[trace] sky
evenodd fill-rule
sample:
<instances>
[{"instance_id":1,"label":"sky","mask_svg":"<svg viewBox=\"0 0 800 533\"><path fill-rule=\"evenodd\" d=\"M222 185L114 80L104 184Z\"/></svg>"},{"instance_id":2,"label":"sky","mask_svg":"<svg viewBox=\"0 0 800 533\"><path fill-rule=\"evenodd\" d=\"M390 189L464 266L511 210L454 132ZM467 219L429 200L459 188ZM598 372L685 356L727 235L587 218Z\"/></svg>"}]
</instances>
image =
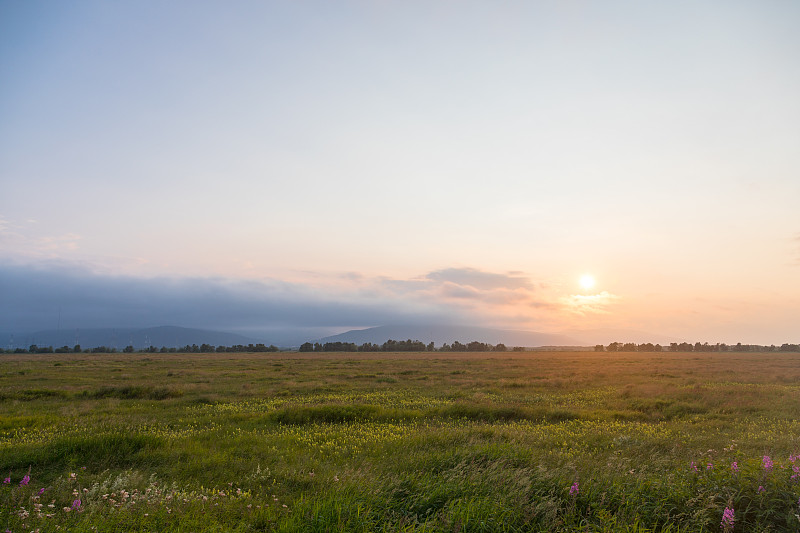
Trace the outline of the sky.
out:
<instances>
[{"instance_id":1,"label":"sky","mask_svg":"<svg viewBox=\"0 0 800 533\"><path fill-rule=\"evenodd\" d=\"M787 1L611 2L378 2L28 1L0 0L0 333L67 328L177 325L258 334L289 329L313 336L391 323L448 323L533 331L637 330L694 341L764 343L800 342L800 31L800 4ZM586 274L596 281L590 288L579 283Z\"/></svg>"}]
</instances>

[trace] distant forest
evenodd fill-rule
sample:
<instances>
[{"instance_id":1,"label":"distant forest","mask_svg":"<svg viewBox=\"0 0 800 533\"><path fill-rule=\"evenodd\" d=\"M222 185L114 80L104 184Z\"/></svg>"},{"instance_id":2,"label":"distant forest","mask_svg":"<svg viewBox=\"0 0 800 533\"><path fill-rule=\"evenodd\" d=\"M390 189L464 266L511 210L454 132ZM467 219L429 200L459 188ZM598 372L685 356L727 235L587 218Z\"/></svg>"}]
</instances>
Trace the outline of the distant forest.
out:
<instances>
[{"instance_id":1,"label":"distant forest","mask_svg":"<svg viewBox=\"0 0 800 533\"><path fill-rule=\"evenodd\" d=\"M495 345L475 341L464 344L455 340L452 344L445 343L439 348L435 348L434 343L425 344L417 340L410 340L400 341L389 340L381 345L370 343L359 345L354 343L338 342L315 343L307 342L300 346L299 352L334 352L338 351L355 352L384 352L421 351L438 352L504 352L510 350L503 343ZM659 344L647 343L640 344L630 343L612 342L608 346L596 345L594 350L600 352L661 352L665 351L676 352L800 352L800 345L783 343L781 346L749 345L742 344L730 345L719 343L711 345L707 343L672 343L667 347L663 347ZM510 351L527 351L525 347L512 347Z\"/></svg>"},{"instance_id":2,"label":"distant forest","mask_svg":"<svg viewBox=\"0 0 800 533\"><path fill-rule=\"evenodd\" d=\"M304 343L299 348L299 352L487 352L526 351L531 348L519 347L507 347L501 343L496 345L475 341L464 344L458 341L436 348L433 342L426 344L418 340L395 341L391 339L382 344L366 343L359 345L346 342ZM114 347L100 346L85 349L78 345L55 348L51 346L43 347L32 345L28 349L22 348L0 350L0 353L32 354L53 353L196 353L265 352L293 351L295 350L282 350L275 345L256 344L225 346L217 346L206 344L194 344L181 347L152 347L136 350L132 345L120 350ZM650 343L642 344L613 342L606 346L598 343L593 349L597 352L800 352L800 344L765 345L745 344L728 345L724 343L711 344L698 342L693 344L687 342L672 343L668 346Z\"/></svg>"},{"instance_id":3,"label":"distant forest","mask_svg":"<svg viewBox=\"0 0 800 533\"><path fill-rule=\"evenodd\" d=\"M619 352L660 352L664 351L675 352L800 352L800 344L791 344L785 343L780 346L772 345L761 345L736 343L736 345L728 345L724 343L709 344L697 342L693 344L687 342L677 343L670 343L669 347L663 347L659 344L646 343L642 344L613 342L607 346L599 345L595 345L595 351Z\"/></svg>"},{"instance_id":4,"label":"distant forest","mask_svg":"<svg viewBox=\"0 0 800 533\"><path fill-rule=\"evenodd\" d=\"M0 353L116 353L195 353L254 352L279 352L279 348L273 345L267 346L261 343L256 344L225 346L217 346L206 344L199 345L195 344L178 347L164 347L158 348L154 346L138 350L130 345L121 350L114 347L100 346L89 348L82 348L80 344L71 348L67 345L55 349L51 346L43 347L32 345L27 349L23 348L18 348L10 350L5 350Z\"/></svg>"}]
</instances>

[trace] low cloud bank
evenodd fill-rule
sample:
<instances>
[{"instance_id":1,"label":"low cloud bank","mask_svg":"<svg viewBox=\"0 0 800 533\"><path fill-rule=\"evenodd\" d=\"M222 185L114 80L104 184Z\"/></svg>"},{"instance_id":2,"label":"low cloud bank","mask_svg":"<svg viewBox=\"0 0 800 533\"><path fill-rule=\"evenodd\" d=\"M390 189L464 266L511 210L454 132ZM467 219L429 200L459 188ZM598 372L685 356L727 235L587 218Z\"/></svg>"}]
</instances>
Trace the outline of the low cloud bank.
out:
<instances>
[{"instance_id":1,"label":"low cloud bank","mask_svg":"<svg viewBox=\"0 0 800 533\"><path fill-rule=\"evenodd\" d=\"M520 272L495 273L469 268L446 268L409 279L394 279L351 273L331 277L317 276L309 283L274 280L248 280L213 277L167 277L143 278L97 274L84 267L59 263L39 263L35 265L0 264L0 333L25 333L42 330L65 330L81 328L143 328L166 325L226 331L263 339L309 340L353 329L392 324L419 325L429 324L476 325L513 329L554 330L564 317L605 313L617 298L607 293L591 296L558 297Z\"/></svg>"},{"instance_id":2,"label":"low cloud bank","mask_svg":"<svg viewBox=\"0 0 800 533\"><path fill-rule=\"evenodd\" d=\"M348 294L273 280L259 281L216 278L140 278L96 275L86 270L72 267L0 265L0 332L24 332L47 329L122 327L145 327L169 325L231 331L251 335L261 335L271 332L293 330L312 336L316 331L325 336L343 328L366 327L390 323L453 322L468 318L450 308L432 302L398 299L388 302L380 296L366 298L356 293Z\"/></svg>"}]
</instances>

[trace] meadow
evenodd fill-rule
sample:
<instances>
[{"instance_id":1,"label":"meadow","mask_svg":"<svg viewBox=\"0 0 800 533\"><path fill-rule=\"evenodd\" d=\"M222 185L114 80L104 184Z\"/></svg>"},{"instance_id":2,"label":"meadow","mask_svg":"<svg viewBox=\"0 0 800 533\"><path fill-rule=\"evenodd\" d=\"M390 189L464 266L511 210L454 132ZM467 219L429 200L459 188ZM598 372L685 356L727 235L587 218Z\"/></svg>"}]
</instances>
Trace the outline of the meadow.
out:
<instances>
[{"instance_id":1,"label":"meadow","mask_svg":"<svg viewBox=\"0 0 800 533\"><path fill-rule=\"evenodd\" d=\"M444 353L5 354L0 360L0 531L152 532L347 531L622 531L637 532L800 531L800 353L694 353L496 352L490 353Z\"/></svg>"}]
</instances>

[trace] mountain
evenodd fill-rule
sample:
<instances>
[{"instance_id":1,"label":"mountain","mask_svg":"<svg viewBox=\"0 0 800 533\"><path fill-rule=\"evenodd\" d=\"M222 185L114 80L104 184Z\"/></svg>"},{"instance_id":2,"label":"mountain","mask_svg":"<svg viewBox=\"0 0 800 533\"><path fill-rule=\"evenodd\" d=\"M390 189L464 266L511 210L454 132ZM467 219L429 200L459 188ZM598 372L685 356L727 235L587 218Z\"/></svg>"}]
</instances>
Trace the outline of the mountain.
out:
<instances>
[{"instance_id":1,"label":"mountain","mask_svg":"<svg viewBox=\"0 0 800 533\"><path fill-rule=\"evenodd\" d=\"M606 345L612 342L659 343L666 346L671 342L683 342L683 339L643 331L618 329L576 330L557 333L544 333L531 331L507 330L478 327L443 325L390 325L357 330L353 330L319 339L315 342L351 342L359 345L367 342L382 344L388 340L419 340L427 344L432 341L438 346L455 341L464 343L476 341L494 344L502 343L509 347L516 346L533 347L554 346L594 346L598 344Z\"/></svg>"},{"instance_id":2,"label":"mountain","mask_svg":"<svg viewBox=\"0 0 800 533\"><path fill-rule=\"evenodd\" d=\"M579 340L565 335L542 333L530 331L504 330L478 327L443 325L391 325L358 330L353 330L319 339L315 342L351 342L359 345L368 342L378 344L382 344L390 339L397 340L418 340L425 343L434 342L437 347L445 343L450 343L457 341L464 343L475 341L493 344L502 343L509 347L518 346L532 347L537 346L572 346L584 344Z\"/></svg>"},{"instance_id":3,"label":"mountain","mask_svg":"<svg viewBox=\"0 0 800 533\"><path fill-rule=\"evenodd\" d=\"M6 335L0 341L9 340L3 348L27 348L33 344L42 347L51 346L55 347L81 345L83 349L101 346L105 346L120 349L131 344L136 350L150 346L161 347L179 347L195 344L205 344L230 346L240 344L246 345L251 343L256 344L265 341L231 333L170 326L147 328L104 328L65 330L44 330L24 334Z\"/></svg>"},{"instance_id":4,"label":"mountain","mask_svg":"<svg viewBox=\"0 0 800 533\"><path fill-rule=\"evenodd\" d=\"M262 343L295 348L307 340L314 339L315 335L310 331L278 330L265 332L257 338L226 332L170 326L146 328L101 328L45 330L21 334L0 334L0 348L27 348L31 345L60 347L80 344L84 349L100 346L112 347L119 350L131 344L137 350L152 346L180 347L195 344L208 344L216 346L244 345ZM352 342L359 345L367 342L381 344L389 340L419 340L426 343L433 342L438 347L445 343L478 341L493 344L502 343L509 347L518 346L530 347L553 346L591 346L613 342L652 342L664 345L685 340L667 336L632 330L586 330L565 332L558 334L529 331L494 329L490 328L433 324L429 325L389 325L349 331L335 335L318 338L315 342Z\"/></svg>"}]
</instances>

